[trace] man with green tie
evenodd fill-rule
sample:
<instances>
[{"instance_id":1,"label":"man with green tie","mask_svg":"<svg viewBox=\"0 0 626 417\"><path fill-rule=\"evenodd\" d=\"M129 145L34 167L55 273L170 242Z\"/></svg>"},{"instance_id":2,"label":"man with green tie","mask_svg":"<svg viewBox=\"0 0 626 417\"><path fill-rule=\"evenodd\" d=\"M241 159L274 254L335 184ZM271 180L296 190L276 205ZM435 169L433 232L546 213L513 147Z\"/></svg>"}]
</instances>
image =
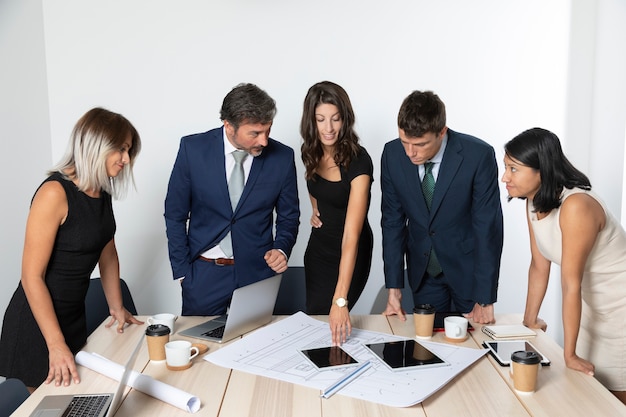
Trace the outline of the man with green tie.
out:
<instances>
[{"instance_id":1,"label":"man with green tie","mask_svg":"<svg viewBox=\"0 0 626 417\"><path fill-rule=\"evenodd\" d=\"M498 182L498 171L493 147L478 138L447 129L445 106L438 96L430 91L414 91L403 102L398 115L399 138L385 144L381 162L383 255L388 301L384 315L397 315L405 321L405 313L401 305L401 290L404 286L405 258L408 281L412 291L414 304L431 304L440 312L457 311L479 323L494 322L494 304L497 298L499 271L503 240L503 223Z\"/></svg>"}]
</instances>

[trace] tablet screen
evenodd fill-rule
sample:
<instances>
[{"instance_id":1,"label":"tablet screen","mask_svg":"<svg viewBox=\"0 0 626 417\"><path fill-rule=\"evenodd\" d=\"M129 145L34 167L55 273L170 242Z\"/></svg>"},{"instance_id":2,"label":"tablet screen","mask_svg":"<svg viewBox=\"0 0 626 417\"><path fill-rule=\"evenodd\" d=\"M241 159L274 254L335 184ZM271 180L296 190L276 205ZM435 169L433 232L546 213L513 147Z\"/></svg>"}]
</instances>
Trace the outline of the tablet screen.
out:
<instances>
[{"instance_id":1,"label":"tablet screen","mask_svg":"<svg viewBox=\"0 0 626 417\"><path fill-rule=\"evenodd\" d=\"M299 350L303 355L320 370L329 369L354 365L358 365L357 361L340 347L336 346L326 347L311 349Z\"/></svg>"},{"instance_id":2,"label":"tablet screen","mask_svg":"<svg viewBox=\"0 0 626 417\"><path fill-rule=\"evenodd\" d=\"M490 340L483 342L483 346L489 349L491 353L501 366L510 366L511 360L511 354L517 351L532 351L537 353L542 358L541 365L549 365L550 363L549 359L539 352L529 341L523 340L514 340L496 341Z\"/></svg>"},{"instance_id":3,"label":"tablet screen","mask_svg":"<svg viewBox=\"0 0 626 417\"><path fill-rule=\"evenodd\" d=\"M447 365L449 364L423 345L412 339L405 340L372 344L365 345L392 370L397 371L412 370L422 368Z\"/></svg>"}]
</instances>

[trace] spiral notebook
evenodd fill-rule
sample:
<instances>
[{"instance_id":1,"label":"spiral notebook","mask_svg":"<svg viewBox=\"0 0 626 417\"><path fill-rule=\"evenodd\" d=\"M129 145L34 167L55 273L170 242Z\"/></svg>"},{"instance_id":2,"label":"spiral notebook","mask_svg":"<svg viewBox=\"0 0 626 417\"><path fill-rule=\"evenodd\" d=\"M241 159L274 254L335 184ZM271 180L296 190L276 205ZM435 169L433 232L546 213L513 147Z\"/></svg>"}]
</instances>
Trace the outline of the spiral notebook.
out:
<instances>
[{"instance_id":1,"label":"spiral notebook","mask_svg":"<svg viewBox=\"0 0 626 417\"><path fill-rule=\"evenodd\" d=\"M536 332L521 324L515 324L513 325L488 325L482 327L482 332L490 337L495 340L504 339L508 339L525 338L532 337L536 336Z\"/></svg>"}]
</instances>

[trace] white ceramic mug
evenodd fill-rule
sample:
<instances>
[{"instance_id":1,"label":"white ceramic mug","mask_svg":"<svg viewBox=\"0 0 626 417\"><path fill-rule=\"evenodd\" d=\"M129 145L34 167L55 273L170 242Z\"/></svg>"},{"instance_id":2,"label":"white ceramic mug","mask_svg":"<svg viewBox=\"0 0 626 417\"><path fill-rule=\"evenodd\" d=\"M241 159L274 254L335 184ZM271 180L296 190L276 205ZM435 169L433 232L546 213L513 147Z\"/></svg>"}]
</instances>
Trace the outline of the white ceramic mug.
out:
<instances>
[{"instance_id":1,"label":"white ceramic mug","mask_svg":"<svg viewBox=\"0 0 626 417\"><path fill-rule=\"evenodd\" d=\"M165 346L166 358L166 362L168 366L177 368L181 367L185 367L189 365L192 359L198 355L199 349L191 344L191 342L180 340L168 342Z\"/></svg>"},{"instance_id":2,"label":"white ceramic mug","mask_svg":"<svg viewBox=\"0 0 626 417\"><path fill-rule=\"evenodd\" d=\"M177 316L173 314L167 313L160 313L162 314L157 314L150 317L147 320L148 325L161 324L166 326L170 328L170 335L173 335L175 331L174 327Z\"/></svg>"},{"instance_id":3,"label":"white ceramic mug","mask_svg":"<svg viewBox=\"0 0 626 417\"><path fill-rule=\"evenodd\" d=\"M458 316L449 316L444 318L444 322L445 336L450 339L465 339L467 335L468 324L468 320L466 318Z\"/></svg>"}]
</instances>

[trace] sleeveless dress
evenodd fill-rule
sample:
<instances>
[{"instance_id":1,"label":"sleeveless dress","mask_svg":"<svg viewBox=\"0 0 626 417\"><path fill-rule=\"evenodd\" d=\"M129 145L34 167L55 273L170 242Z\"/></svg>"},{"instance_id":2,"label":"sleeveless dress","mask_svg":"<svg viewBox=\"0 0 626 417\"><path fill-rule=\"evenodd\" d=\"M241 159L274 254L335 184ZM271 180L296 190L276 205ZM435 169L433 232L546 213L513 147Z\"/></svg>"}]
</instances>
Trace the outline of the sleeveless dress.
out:
<instances>
[{"instance_id":1,"label":"sleeveless dress","mask_svg":"<svg viewBox=\"0 0 626 417\"><path fill-rule=\"evenodd\" d=\"M582 316L576 351L579 356L594 363L596 378L609 389L615 391L626 391L626 233L619 223L610 213L602 201L593 192L575 188L563 190L562 201L577 193L585 193L595 199L603 208L606 218L606 225L598 235L587 261L582 281ZM560 208L554 210L545 218L538 221L532 202L528 202L528 212L538 248L544 257L556 264L561 265L562 247L562 238L559 222Z\"/></svg>"},{"instance_id":2,"label":"sleeveless dress","mask_svg":"<svg viewBox=\"0 0 626 417\"><path fill-rule=\"evenodd\" d=\"M74 354L85 344L87 337L85 307L84 303L89 284L90 276L98 261L103 248L113 238L116 226L113 214L111 196L103 191L100 198L92 198L82 192L70 181L55 172L43 182L57 181L64 187L68 203L68 214L65 222L59 227L46 272L45 281L52 298L54 309L67 344ZM11 299L5 313L0 341L0 374L8 378L20 378L27 386L37 387L46 379L49 369L49 358L46 344L28 303L21 282Z\"/></svg>"},{"instance_id":3,"label":"sleeveless dress","mask_svg":"<svg viewBox=\"0 0 626 417\"><path fill-rule=\"evenodd\" d=\"M307 187L310 194L317 200L320 219L323 223L321 228L312 228L304 258L306 289L306 308L308 314L328 314L332 304L332 298L337 284L341 254L341 247L349 195L351 187L350 182L359 175L365 174L373 178L373 165L370 157L365 149L361 147L361 152L353 158L347 170L341 166L341 180L336 182L326 180L315 173L314 179L307 181ZM356 303L364 288L370 272L373 243L373 234L366 215L358 245L358 252L350 288L347 297L350 309Z\"/></svg>"}]
</instances>

